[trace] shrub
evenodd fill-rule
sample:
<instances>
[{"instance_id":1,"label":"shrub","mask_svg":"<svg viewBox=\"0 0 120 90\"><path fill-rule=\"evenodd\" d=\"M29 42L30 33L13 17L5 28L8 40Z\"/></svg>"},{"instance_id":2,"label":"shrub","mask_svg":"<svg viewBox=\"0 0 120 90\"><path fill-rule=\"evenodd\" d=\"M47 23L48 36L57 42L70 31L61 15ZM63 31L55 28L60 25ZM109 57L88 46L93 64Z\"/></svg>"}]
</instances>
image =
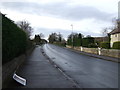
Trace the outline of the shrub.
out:
<instances>
[{"instance_id":1,"label":"shrub","mask_svg":"<svg viewBox=\"0 0 120 90\"><path fill-rule=\"evenodd\" d=\"M66 43L64 42L54 42L55 45L66 47Z\"/></svg>"},{"instance_id":2,"label":"shrub","mask_svg":"<svg viewBox=\"0 0 120 90\"><path fill-rule=\"evenodd\" d=\"M110 49L110 43L108 42L101 42L100 45L101 48Z\"/></svg>"},{"instance_id":3,"label":"shrub","mask_svg":"<svg viewBox=\"0 0 120 90\"><path fill-rule=\"evenodd\" d=\"M82 46L85 47L89 47L89 45L94 43L94 38L92 37L85 37L87 38L83 38L82 41Z\"/></svg>"},{"instance_id":4,"label":"shrub","mask_svg":"<svg viewBox=\"0 0 120 90\"><path fill-rule=\"evenodd\" d=\"M120 41L116 42L114 42L113 45L113 47L111 48L116 49L120 49Z\"/></svg>"},{"instance_id":5,"label":"shrub","mask_svg":"<svg viewBox=\"0 0 120 90\"><path fill-rule=\"evenodd\" d=\"M96 44L92 43L88 45L88 48L97 48L98 46Z\"/></svg>"},{"instance_id":6,"label":"shrub","mask_svg":"<svg viewBox=\"0 0 120 90\"><path fill-rule=\"evenodd\" d=\"M17 56L18 56L23 53L25 52L27 45L27 37L25 32L19 28L18 28L16 24L12 23L14 22L12 21L3 15L2 16L2 62L3 64L11 60Z\"/></svg>"}]
</instances>

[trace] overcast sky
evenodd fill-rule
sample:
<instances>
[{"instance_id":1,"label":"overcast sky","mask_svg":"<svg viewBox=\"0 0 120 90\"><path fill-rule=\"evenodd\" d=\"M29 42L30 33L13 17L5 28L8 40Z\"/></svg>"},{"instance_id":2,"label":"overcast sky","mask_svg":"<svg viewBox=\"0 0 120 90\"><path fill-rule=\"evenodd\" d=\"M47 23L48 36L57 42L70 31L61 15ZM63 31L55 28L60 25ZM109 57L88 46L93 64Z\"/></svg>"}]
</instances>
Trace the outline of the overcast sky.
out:
<instances>
[{"instance_id":1,"label":"overcast sky","mask_svg":"<svg viewBox=\"0 0 120 90\"><path fill-rule=\"evenodd\" d=\"M118 16L118 1L120 0L22 0L24 1L18 0L1 0L0 3L0 10L3 14L7 14L6 16L15 22L23 20L26 20L32 24L30 25L34 28L32 36L33 38L35 34L43 33L46 39L47 38L49 37L47 36L53 32L55 32L63 34L64 38L68 38L67 37L72 31L71 23L72 25L73 23L73 31L79 33L81 33L86 36L87 35L96 36L101 36L101 30L106 27L110 27L114 24L112 22L113 18L117 18Z\"/></svg>"}]
</instances>

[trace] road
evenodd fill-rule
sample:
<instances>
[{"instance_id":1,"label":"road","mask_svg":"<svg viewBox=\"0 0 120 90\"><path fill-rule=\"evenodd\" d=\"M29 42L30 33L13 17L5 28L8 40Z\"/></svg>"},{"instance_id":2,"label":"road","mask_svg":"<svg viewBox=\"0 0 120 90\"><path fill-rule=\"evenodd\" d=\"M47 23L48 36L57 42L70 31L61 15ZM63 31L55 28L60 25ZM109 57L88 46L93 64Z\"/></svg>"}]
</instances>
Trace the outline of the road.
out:
<instances>
[{"instance_id":1,"label":"road","mask_svg":"<svg viewBox=\"0 0 120 90\"><path fill-rule=\"evenodd\" d=\"M64 48L49 44L45 44L43 47L43 49L46 54L52 61L53 62L59 67L60 67L60 69L78 85L79 85L80 88L118 88L118 63L113 62L100 59L92 57L85 55L81 55L78 53L72 51L66 48Z\"/></svg>"}]
</instances>

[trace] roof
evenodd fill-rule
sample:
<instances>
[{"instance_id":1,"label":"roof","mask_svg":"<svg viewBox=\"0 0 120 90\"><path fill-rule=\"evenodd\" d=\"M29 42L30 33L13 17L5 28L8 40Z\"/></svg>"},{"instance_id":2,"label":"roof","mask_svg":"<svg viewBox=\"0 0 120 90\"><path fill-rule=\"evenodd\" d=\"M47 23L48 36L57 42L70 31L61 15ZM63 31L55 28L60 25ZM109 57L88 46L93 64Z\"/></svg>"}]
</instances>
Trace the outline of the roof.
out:
<instances>
[{"instance_id":1,"label":"roof","mask_svg":"<svg viewBox=\"0 0 120 90\"><path fill-rule=\"evenodd\" d=\"M115 34L120 33L120 29L115 29L108 34L112 34L110 35Z\"/></svg>"}]
</instances>

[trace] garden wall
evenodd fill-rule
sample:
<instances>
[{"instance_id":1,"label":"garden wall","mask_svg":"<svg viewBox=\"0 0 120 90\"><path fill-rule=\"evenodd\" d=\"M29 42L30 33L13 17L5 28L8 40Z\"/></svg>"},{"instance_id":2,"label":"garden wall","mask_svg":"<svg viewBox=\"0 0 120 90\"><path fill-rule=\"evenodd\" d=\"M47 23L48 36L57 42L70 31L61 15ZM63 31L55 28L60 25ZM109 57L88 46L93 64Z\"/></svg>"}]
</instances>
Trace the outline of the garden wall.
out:
<instances>
[{"instance_id":1,"label":"garden wall","mask_svg":"<svg viewBox=\"0 0 120 90\"><path fill-rule=\"evenodd\" d=\"M85 52L99 55L108 56L116 58L120 58L120 50L114 49L100 49L100 50L97 48L92 48L78 47L74 47L75 50L81 51ZM66 45L67 48L73 48L70 46Z\"/></svg>"}]
</instances>

